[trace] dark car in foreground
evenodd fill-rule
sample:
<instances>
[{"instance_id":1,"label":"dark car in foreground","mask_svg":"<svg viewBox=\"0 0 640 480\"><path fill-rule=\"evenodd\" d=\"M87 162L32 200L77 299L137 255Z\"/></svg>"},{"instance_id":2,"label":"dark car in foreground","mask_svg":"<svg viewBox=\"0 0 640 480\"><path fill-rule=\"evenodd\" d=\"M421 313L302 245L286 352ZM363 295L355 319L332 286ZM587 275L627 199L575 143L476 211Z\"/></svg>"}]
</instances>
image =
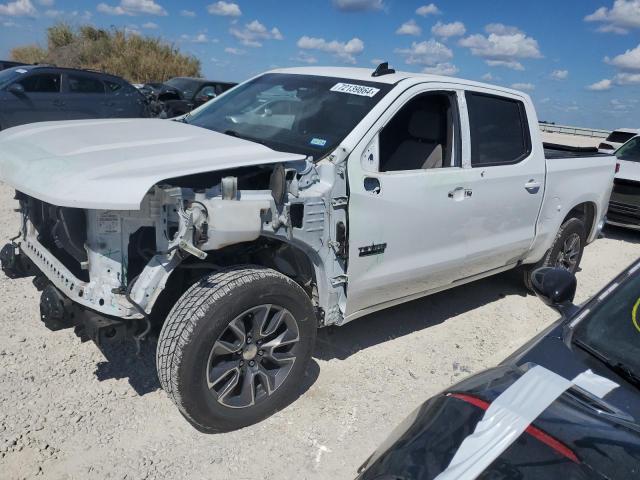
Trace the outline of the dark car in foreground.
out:
<instances>
[{"instance_id":1,"label":"dark car in foreground","mask_svg":"<svg viewBox=\"0 0 640 480\"><path fill-rule=\"evenodd\" d=\"M200 78L182 77L176 77L165 82L162 87L156 86L157 92L157 100L163 103L164 107L164 114L169 118L185 114L198 107L235 86L235 83L208 80Z\"/></svg>"},{"instance_id":2,"label":"dark car in foreground","mask_svg":"<svg viewBox=\"0 0 640 480\"><path fill-rule=\"evenodd\" d=\"M411 414L361 467L357 480L498 479L640 479L640 261L637 261L580 308L572 304L576 283L574 275L560 268L541 268L534 273L533 286L539 298L562 313L562 318L512 355L499 366L468 378L430 399Z\"/></svg>"},{"instance_id":3,"label":"dark car in foreground","mask_svg":"<svg viewBox=\"0 0 640 480\"><path fill-rule=\"evenodd\" d=\"M103 118L136 118L149 116L146 99L131 85L120 77L98 72L50 66L32 65L10 68L0 72L0 130L23 124L43 121Z\"/></svg>"},{"instance_id":4,"label":"dark car in foreground","mask_svg":"<svg viewBox=\"0 0 640 480\"><path fill-rule=\"evenodd\" d=\"M640 230L640 137L635 137L626 143L615 152L617 160L616 174L614 178L614 184L607 214L607 223L631 229Z\"/></svg>"}]
</instances>

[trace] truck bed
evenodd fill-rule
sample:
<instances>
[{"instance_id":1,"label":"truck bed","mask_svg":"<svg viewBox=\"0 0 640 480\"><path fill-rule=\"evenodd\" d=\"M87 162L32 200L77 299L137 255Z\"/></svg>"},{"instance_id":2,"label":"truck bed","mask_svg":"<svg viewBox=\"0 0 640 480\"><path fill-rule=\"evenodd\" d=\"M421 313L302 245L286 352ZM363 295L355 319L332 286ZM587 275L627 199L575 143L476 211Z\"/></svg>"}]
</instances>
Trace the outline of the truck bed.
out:
<instances>
[{"instance_id":1,"label":"truck bed","mask_svg":"<svg viewBox=\"0 0 640 480\"><path fill-rule=\"evenodd\" d=\"M549 160L563 158L590 157L606 156L609 154L599 153L596 147L579 147L555 144L543 142L545 158Z\"/></svg>"}]
</instances>

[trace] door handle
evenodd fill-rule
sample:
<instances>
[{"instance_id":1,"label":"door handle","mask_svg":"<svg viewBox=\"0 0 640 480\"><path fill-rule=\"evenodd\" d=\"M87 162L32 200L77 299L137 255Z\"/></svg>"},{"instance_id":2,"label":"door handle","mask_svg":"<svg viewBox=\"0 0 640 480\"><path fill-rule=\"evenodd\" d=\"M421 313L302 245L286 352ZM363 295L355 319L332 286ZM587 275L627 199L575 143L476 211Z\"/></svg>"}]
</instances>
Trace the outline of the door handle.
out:
<instances>
[{"instance_id":1,"label":"door handle","mask_svg":"<svg viewBox=\"0 0 640 480\"><path fill-rule=\"evenodd\" d=\"M452 199L456 201L460 201L472 196L472 189L466 189L463 187L456 187L456 188L448 192L448 198Z\"/></svg>"},{"instance_id":2,"label":"door handle","mask_svg":"<svg viewBox=\"0 0 640 480\"><path fill-rule=\"evenodd\" d=\"M533 194L537 194L540 189L541 185L542 184L534 179L530 179L525 185L525 189L530 193Z\"/></svg>"}]
</instances>

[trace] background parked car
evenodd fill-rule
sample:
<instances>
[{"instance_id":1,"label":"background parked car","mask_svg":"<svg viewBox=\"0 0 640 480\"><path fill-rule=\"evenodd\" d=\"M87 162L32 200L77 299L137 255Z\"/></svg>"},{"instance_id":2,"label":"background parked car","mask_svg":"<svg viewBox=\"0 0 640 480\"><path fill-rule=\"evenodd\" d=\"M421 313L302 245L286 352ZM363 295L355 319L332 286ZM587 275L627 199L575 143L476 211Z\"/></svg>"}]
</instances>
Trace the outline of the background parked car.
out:
<instances>
[{"instance_id":1,"label":"background parked car","mask_svg":"<svg viewBox=\"0 0 640 480\"><path fill-rule=\"evenodd\" d=\"M0 60L0 71L10 68L20 66L26 65L26 64L19 62L10 61L4 60Z\"/></svg>"},{"instance_id":2,"label":"background parked car","mask_svg":"<svg viewBox=\"0 0 640 480\"><path fill-rule=\"evenodd\" d=\"M358 479L448 480L464 478L499 479L637 479L640 473L640 303L640 261L637 261L581 308L572 304L576 288L575 276L562 268L543 268L534 272L533 285L536 293L544 302L560 311L564 317L516 352L501 365L468 378L431 399L418 408L364 464Z\"/></svg>"},{"instance_id":3,"label":"background parked car","mask_svg":"<svg viewBox=\"0 0 640 480\"><path fill-rule=\"evenodd\" d=\"M101 118L132 118L149 116L147 101L134 87L120 77L97 72L48 66L22 66L3 70L0 74L0 130L23 124L44 121Z\"/></svg>"},{"instance_id":4,"label":"background parked car","mask_svg":"<svg viewBox=\"0 0 640 480\"><path fill-rule=\"evenodd\" d=\"M634 129L622 128L613 131L608 135L604 142L600 143L598 147L599 151L603 153L611 154L632 138L640 134L640 129Z\"/></svg>"},{"instance_id":5,"label":"background parked car","mask_svg":"<svg viewBox=\"0 0 640 480\"><path fill-rule=\"evenodd\" d=\"M640 230L640 137L634 137L617 150L615 154L618 160L618 164L616 174L614 178L614 185L607 215L607 220L609 224Z\"/></svg>"},{"instance_id":6,"label":"background parked car","mask_svg":"<svg viewBox=\"0 0 640 480\"><path fill-rule=\"evenodd\" d=\"M187 113L212 99L236 85L235 83L214 81L199 78L179 77L171 79L164 83L162 87L157 87L157 98L164 106L164 111L167 118L169 118Z\"/></svg>"}]
</instances>

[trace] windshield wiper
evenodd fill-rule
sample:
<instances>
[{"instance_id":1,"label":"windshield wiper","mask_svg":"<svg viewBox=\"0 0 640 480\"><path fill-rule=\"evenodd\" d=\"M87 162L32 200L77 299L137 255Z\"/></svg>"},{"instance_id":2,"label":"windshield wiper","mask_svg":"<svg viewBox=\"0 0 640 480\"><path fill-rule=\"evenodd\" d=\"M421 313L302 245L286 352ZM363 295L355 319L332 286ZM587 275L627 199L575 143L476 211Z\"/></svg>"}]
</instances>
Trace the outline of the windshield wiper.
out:
<instances>
[{"instance_id":1,"label":"windshield wiper","mask_svg":"<svg viewBox=\"0 0 640 480\"><path fill-rule=\"evenodd\" d=\"M238 138L257 143L264 145L265 145L264 141L244 135L242 135L238 132L234 130L225 130L223 133L226 135L232 136Z\"/></svg>"},{"instance_id":2,"label":"windshield wiper","mask_svg":"<svg viewBox=\"0 0 640 480\"><path fill-rule=\"evenodd\" d=\"M580 340L574 339L573 343L605 364L609 369L623 378L638 388L640 388L640 375L634 373L632 369L622 362L613 360L601 352Z\"/></svg>"}]
</instances>

